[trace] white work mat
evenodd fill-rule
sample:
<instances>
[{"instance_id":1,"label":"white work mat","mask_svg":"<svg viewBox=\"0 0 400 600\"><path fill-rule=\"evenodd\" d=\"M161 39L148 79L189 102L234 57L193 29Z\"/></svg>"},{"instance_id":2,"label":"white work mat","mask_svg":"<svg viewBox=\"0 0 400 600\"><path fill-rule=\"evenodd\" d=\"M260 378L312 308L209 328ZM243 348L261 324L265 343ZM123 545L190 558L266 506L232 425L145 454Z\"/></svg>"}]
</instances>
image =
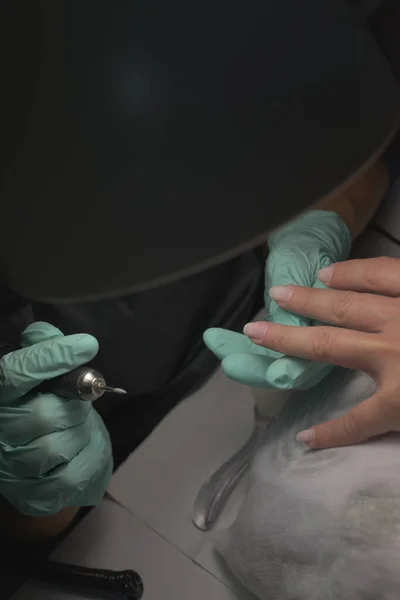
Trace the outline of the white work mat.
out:
<instances>
[{"instance_id":1,"label":"white work mat","mask_svg":"<svg viewBox=\"0 0 400 600\"><path fill-rule=\"evenodd\" d=\"M214 532L201 532L192 523L193 504L201 484L245 443L253 430L254 420L253 411L254 403L250 388L230 381L221 371L217 371L204 387L177 406L123 465L114 476L108 491L113 498L155 531L204 568L229 586L235 585L222 567L213 550L212 541ZM244 479L233 494L226 510L218 522L217 527L226 527L234 520L243 497L245 483Z\"/></svg>"}]
</instances>

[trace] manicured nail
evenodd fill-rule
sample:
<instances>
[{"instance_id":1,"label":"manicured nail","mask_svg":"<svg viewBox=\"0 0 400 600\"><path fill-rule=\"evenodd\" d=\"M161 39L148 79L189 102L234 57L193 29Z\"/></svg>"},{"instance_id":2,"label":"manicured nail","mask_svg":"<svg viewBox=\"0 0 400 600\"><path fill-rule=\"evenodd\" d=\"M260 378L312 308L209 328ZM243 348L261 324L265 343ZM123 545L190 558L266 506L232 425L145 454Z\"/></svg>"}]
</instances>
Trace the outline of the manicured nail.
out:
<instances>
[{"instance_id":1,"label":"manicured nail","mask_svg":"<svg viewBox=\"0 0 400 600\"><path fill-rule=\"evenodd\" d=\"M254 342L258 343L262 341L267 329L267 323L249 323L245 325L243 330L244 334L248 336Z\"/></svg>"},{"instance_id":2,"label":"manicured nail","mask_svg":"<svg viewBox=\"0 0 400 600\"><path fill-rule=\"evenodd\" d=\"M269 293L270 297L277 302L281 302L284 303L288 301L292 295L293 291L289 288L284 286L275 286L271 288L270 287Z\"/></svg>"},{"instance_id":3,"label":"manicured nail","mask_svg":"<svg viewBox=\"0 0 400 600\"><path fill-rule=\"evenodd\" d=\"M296 439L299 443L301 443L305 444L312 447L315 439L315 433L313 429L308 429L297 434Z\"/></svg>"},{"instance_id":4,"label":"manicured nail","mask_svg":"<svg viewBox=\"0 0 400 600\"><path fill-rule=\"evenodd\" d=\"M319 280L328 285L332 277L334 271L334 267L332 264L331 266L324 268L319 271L318 276Z\"/></svg>"}]
</instances>

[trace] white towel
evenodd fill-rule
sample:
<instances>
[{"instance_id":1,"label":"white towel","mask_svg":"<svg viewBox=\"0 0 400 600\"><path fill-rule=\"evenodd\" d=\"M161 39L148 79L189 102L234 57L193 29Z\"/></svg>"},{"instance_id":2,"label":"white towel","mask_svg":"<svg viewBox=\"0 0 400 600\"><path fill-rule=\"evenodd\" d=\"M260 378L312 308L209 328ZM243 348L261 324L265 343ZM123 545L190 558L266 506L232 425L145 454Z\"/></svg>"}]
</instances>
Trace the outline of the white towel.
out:
<instances>
[{"instance_id":1,"label":"white towel","mask_svg":"<svg viewBox=\"0 0 400 600\"><path fill-rule=\"evenodd\" d=\"M313 451L297 443L295 437L297 432L341 414L374 392L374 383L365 375L336 368L316 389L307 392L295 393L283 410L278 422L269 430L265 444L259 452L251 470L248 492L236 522L230 529L220 534L216 541L217 549L231 569L246 587L262 600L398 600L400 596L400 434L391 434L355 447Z\"/></svg>"}]
</instances>

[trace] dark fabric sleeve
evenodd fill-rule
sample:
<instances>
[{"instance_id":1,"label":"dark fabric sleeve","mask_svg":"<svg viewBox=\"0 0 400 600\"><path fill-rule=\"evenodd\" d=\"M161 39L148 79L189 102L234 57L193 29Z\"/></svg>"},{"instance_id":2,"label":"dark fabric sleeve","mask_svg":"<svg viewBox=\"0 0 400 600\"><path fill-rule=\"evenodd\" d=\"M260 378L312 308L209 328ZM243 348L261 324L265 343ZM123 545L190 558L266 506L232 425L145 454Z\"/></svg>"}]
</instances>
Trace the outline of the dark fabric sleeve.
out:
<instances>
[{"instance_id":1,"label":"dark fabric sleeve","mask_svg":"<svg viewBox=\"0 0 400 600\"><path fill-rule=\"evenodd\" d=\"M10 346L15 348L19 346L21 332L33 321L33 317L32 310L28 302L16 294L5 288L0 287L0 353L2 345Z\"/></svg>"},{"instance_id":2,"label":"dark fabric sleeve","mask_svg":"<svg viewBox=\"0 0 400 600\"><path fill-rule=\"evenodd\" d=\"M397 0L387 0L380 3L380 8L373 13L369 20L370 29L379 45L386 56L391 66L396 79L400 86L400 2ZM398 134L386 153L386 161L388 165L390 177L390 186L392 187L400 175L400 134Z\"/></svg>"},{"instance_id":3,"label":"dark fabric sleeve","mask_svg":"<svg viewBox=\"0 0 400 600\"><path fill-rule=\"evenodd\" d=\"M396 0L391 0L383 3L382 7L371 16L369 20L370 28L375 38L391 64L395 76L400 86L400 3Z\"/></svg>"}]
</instances>

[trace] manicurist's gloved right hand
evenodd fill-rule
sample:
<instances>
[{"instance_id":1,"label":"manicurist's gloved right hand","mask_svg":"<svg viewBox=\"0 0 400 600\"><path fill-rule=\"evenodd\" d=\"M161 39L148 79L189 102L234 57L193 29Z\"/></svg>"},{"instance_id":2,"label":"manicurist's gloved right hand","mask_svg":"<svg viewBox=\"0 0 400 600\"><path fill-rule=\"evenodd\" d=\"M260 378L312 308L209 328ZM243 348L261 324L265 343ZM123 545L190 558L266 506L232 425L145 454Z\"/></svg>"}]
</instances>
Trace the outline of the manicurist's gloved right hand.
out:
<instances>
[{"instance_id":1,"label":"manicurist's gloved right hand","mask_svg":"<svg viewBox=\"0 0 400 600\"><path fill-rule=\"evenodd\" d=\"M323 283L317 278L320 269L347 258L351 247L351 237L348 228L339 215L332 211L314 210L304 214L273 232L269 238L269 252L265 270L265 304L268 322L289 326L304 327L312 324L309 319L284 309L271 298L269 290L284 292L286 288L281 286L295 285L312 288L324 288ZM228 377L241 383L259 388L292 390L297 389L308 389L318 384L326 375L333 366L330 365L282 355L252 343L249 325L246 331L250 338L238 333L216 328L208 329L203 336L206 344L222 362L222 369Z\"/></svg>"},{"instance_id":2,"label":"manicurist's gloved right hand","mask_svg":"<svg viewBox=\"0 0 400 600\"><path fill-rule=\"evenodd\" d=\"M60 330L46 323L38 322L29 326L21 335L21 349L5 355L0 361L0 494L22 513L35 516L52 515L69 506L91 506L100 503L112 473L113 461L109 435L101 418L90 402L79 399L66 400L50 393L37 393L34 388L45 380L62 375L92 360L98 350L97 340L90 335L82 334L64 336Z\"/></svg>"}]
</instances>

